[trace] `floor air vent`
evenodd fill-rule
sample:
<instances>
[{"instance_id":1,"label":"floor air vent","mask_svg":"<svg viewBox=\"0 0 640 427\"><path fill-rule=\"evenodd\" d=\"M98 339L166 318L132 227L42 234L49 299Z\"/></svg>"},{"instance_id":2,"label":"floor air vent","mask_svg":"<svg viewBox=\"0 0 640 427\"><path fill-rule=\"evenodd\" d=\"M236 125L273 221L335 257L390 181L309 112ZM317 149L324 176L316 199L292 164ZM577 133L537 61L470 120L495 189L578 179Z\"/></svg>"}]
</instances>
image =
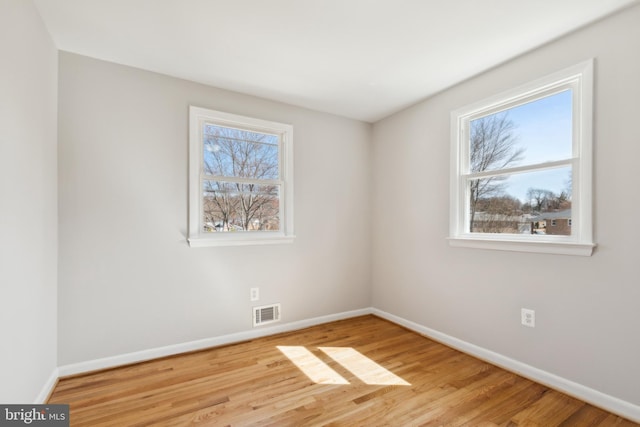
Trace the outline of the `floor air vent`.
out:
<instances>
[{"instance_id":1,"label":"floor air vent","mask_svg":"<svg viewBox=\"0 0 640 427\"><path fill-rule=\"evenodd\" d=\"M266 324L276 322L280 320L280 303L266 306L256 307L253 308L253 327Z\"/></svg>"}]
</instances>

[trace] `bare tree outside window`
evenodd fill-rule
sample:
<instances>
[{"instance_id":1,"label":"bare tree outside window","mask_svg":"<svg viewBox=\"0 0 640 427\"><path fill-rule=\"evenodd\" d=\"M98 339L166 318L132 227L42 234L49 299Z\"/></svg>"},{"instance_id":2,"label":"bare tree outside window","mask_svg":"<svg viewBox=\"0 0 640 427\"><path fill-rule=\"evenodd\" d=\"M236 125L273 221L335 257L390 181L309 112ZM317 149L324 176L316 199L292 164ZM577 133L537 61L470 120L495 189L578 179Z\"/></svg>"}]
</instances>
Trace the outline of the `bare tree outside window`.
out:
<instances>
[{"instance_id":1,"label":"bare tree outside window","mask_svg":"<svg viewBox=\"0 0 640 427\"><path fill-rule=\"evenodd\" d=\"M470 133L470 171L474 173L502 169L515 165L523 158L524 149L516 147L518 141L514 124L508 117L507 113L498 113L479 118L471 122ZM470 181L470 231L474 230L476 216L481 200L500 196L503 190L503 181L507 178L503 176L489 177ZM490 230L481 230L485 232Z\"/></svg>"},{"instance_id":2,"label":"bare tree outside window","mask_svg":"<svg viewBox=\"0 0 640 427\"><path fill-rule=\"evenodd\" d=\"M205 232L260 231L276 231L280 229L279 183L279 151L278 136L217 125L209 124L204 127L204 141L203 170L208 179L203 181L203 227Z\"/></svg>"},{"instance_id":3,"label":"bare tree outside window","mask_svg":"<svg viewBox=\"0 0 640 427\"><path fill-rule=\"evenodd\" d=\"M543 210L548 208L551 202L555 196L553 192L545 189L533 188L529 188L527 192L527 197L530 202L531 208L533 211L540 212Z\"/></svg>"}]
</instances>

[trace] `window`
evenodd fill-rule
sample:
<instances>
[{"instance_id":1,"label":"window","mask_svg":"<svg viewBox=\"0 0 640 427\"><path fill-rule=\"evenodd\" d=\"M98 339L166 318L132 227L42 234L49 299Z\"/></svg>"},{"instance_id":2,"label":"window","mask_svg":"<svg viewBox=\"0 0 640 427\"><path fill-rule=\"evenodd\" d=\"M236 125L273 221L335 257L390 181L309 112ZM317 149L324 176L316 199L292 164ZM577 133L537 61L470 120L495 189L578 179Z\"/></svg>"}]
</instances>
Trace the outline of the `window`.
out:
<instances>
[{"instance_id":1,"label":"window","mask_svg":"<svg viewBox=\"0 0 640 427\"><path fill-rule=\"evenodd\" d=\"M200 108L191 106L190 112L189 219L189 246L241 245L281 243L291 242L293 238L293 165L292 126Z\"/></svg>"},{"instance_id":2,"label":"window","mask_svg":"<svg viewBox=\"0 0 640 427\"><path fill-rule=\"evenodd\" d=\"M452 112L452 138L450 216L450 245L457 246L531 252L541 252L590 256L593 251L591 206L592 202L592 107L593 61L590 60L513 90ZM562 220L565 225L550 232L546 227L556 226L556 220Z\"/></svg>"}]
</instances>

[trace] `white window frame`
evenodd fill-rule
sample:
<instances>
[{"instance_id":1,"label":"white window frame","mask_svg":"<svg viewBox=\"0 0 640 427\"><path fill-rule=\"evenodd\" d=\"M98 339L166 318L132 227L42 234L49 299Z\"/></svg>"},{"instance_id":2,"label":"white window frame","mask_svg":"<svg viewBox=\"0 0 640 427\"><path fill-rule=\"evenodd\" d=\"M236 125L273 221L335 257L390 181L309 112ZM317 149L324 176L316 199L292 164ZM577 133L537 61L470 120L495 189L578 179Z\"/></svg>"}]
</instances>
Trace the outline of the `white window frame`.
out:
<instances>
[{"instance_id":1,"label":"white window frame","mask_svg":"<svg viewBox=\"0 0 640 427\"><path fill-rule=\"evenodd\" d=\"M286 124L238 115L194 106L189 107L189 209L188 242L191 247L230 246L243 245L256 245L290 243L294 241L293 201L293 125ZM279 135L279 177L278 184L281 190L279 194L280 200L280 231L253 231L214 233L203 233L203 213L202 182L208 177L204 174L203 159L204 142L203 135L204 124L211 124L262 133Z\"/></svg>"},{"instance_id":2,"label":"white window frame","mask_svg":"<svg viewBox=\"0 0 640 427\"><path fill-rule=\"evenodd\" d=\"M592 228L592 150L593 58L581 63L519 87L451 112L450 223L449 242L451 246L513 251L591 256L594 246ZM469 228L469 196L467 180L480 177L483 173L471 173L469 163L469 136L471 120L508 109L558 93L568 88L572 88L573 100L572 158L553 162L502 169L504 173L545 170L570 165L572 169L572 232L571 236L485 233L470 233Z\"/></svg>"}]
</instances>

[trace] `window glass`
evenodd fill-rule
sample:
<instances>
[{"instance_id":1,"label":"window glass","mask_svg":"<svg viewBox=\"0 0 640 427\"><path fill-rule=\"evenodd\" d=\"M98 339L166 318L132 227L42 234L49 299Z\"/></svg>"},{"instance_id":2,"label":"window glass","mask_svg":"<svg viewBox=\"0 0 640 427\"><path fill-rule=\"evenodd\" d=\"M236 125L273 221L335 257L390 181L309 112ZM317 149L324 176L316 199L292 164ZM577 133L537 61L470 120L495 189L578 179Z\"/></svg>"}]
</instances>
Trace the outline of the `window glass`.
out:
<instances>
[{"instance_id":1,"label":"window glass","mask_svg":"<svg viewBox=\"0 0 640 427\"><path fill-rule=\"evenodd\" d=\"M476 172L501 169L517 166L529 165L572 158L572 90L568 90L532 101L495 113L478 118L470 121L470 172Z\"/></svg>"},{"instance_id":2,"label":"window glass","mask_svg":"<svg viewBox=\"0 0 640 427\"><path fill-rule=\"evenodd\" d=\"M203 184L203 232L272 231L280 231L279 213L280 209L278 185L266 185L205 180Z\"/></svg>"},{"instance_id":3,"label":"window glass","mask_svg":"<svg viewBox=\"0 0 640 427\"><path fill-rule=\"evenodd\" d=\"M204 172L208 175L262 179L278 179L279 167L278 136L225 127L212 124L204 124L203 141Z\"/></svg>"},{"instance_id":4,"label":"window glass","mask_svg":"<svg viewBox=\"0 0 640 427\"><path fill-rule=\"evenodd\" d=\"M561 210L565 211L571 209L571 167L556 168L476 179L470 179L468 187L469 195L469 230L473 233L496 233L537 234L533 225L535 218L543 214Z\"/></svg>"}]
</instances>

